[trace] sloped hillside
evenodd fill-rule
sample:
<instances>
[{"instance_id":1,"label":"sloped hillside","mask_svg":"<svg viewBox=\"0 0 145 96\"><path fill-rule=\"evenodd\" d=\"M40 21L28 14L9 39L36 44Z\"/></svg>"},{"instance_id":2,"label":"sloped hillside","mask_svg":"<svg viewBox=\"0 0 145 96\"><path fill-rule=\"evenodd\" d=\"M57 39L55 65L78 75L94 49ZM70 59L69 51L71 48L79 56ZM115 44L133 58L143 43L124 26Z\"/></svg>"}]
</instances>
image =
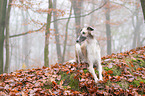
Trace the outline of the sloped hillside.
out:
<instances>
[{"instance_id":1,"label":"sloped hillside","mask_svg":"<svg viewBox=\"0 0 145 96\"><path fill-rule=\"evenodd\" d=\"M145 45L144 47L140 47L135 49L133 49L127 52L109 55L104 57L102 57L103 73L103 81L99 81L96 85L93 79L93 76L87 71L88 64L78 64L74 63L72 64L68 63L62 64L56 64L50 68L45 67L41 68L25 70L18 70L18 71L7 74L5 73L0 75L0 95L20 95L25 96L29 94L30 95L37 95L35 96L44 95L96 95L113 95L111 96L120 95L122 96L127 95L133 96L136 95L141 95L145 94ZM98 71L95 72L98 73Z\"/></svg>"}]
</instances>

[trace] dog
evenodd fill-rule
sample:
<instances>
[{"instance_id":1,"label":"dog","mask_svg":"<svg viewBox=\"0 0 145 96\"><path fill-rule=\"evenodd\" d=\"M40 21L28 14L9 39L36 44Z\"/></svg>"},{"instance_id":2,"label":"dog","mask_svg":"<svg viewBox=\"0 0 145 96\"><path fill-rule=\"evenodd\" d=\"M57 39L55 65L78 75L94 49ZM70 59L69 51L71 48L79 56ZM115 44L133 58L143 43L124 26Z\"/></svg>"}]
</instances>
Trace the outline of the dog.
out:
<instances>
[{"instance_id":1,"label":"dog","mask_svg":"<svg viewBox=\"0 0 145 96\"><path fill-rule=\"evenodd\" d=\"M96 83L98 82L98 80L103 80L102 76L102 72L101 57L101 52L99 44L97 40L95 39L94 34L94 29L92 27L88 27L86 28L82 28L80 32L80 34L76 41L75 47L76 61L77 63L86 62L89 64L89 68L88 68L90 73L92 74ZM98 69L99 73L99 79L98 79L96 73L95 75L95 71L93 67L94 64L97 64Z\"/></svg>"}]
</instances>

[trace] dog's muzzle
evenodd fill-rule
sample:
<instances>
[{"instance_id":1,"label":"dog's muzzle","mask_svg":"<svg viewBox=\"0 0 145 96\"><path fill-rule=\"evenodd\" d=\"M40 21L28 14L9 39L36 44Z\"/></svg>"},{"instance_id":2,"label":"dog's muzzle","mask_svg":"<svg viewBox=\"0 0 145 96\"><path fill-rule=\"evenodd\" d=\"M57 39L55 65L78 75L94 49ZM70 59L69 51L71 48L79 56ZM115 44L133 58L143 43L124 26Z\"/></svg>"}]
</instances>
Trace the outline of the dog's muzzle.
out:
<instances>
[{"instance_id":1,"label":"dog's muzzle","mask_svg":"<svg viewBox=\"0 0 145 96\"><path fill-rule=\"evenodd\" d=\"M76 43L79 43L79 40L76 40Z\"/></svg>"},{"instance_id":2,"label":"dog's muzzle","mask_svg":"<svg viewBox=\"0 0 145 96\"><path fill-rule=\"evenodd\" d=\"M86 40L86 37L81 35L80 35L76 41L76 43L80 43Z\"/></svg>"}]
</instances>

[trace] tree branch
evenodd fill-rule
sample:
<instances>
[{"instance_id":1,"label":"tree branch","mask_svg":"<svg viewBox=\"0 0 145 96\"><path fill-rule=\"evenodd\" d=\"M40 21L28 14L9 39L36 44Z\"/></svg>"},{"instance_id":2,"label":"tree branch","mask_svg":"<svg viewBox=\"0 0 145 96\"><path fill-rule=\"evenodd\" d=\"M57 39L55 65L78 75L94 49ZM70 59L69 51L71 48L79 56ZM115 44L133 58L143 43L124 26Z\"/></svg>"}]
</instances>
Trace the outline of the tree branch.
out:
<instances>
[{"instance_id":1,"label":"tree branch","mask_svg":"<svg viewBox=\"0 0 145 96\"><path fill-rule=\"evenodd\" d=\"M106 2L101 6L88 13L83 15L71 17L69 18L76 18L83 17L87 16L96 11L100 9L104 6L105 6L107 2ZM56 21L70 19L68 18L62 18L52 21L51 22L51 23Z\"/></svg>"},{"instance_id":2,"label":"tree branch","mask_svg":"<svg viewBox=\"0 0 145 96\"><path fill-rule=\"evenodd\" d=\"M110 2L121 6L127 9L128 11L129 9L129 12L133 14L133 11L127 7L123 4L118 3L111 1Z\"/></svg>"},{"instance_id":3,"label":"tree branch","mask_svg":"<svg viewBox=\"0 0 145 96\"><path fill-rule=\"evenodd\" d=\"M83 17L87 16L100 9L104 6L105 6L107 2L106 2L101 6L86 14L78 16L70 17L66 18L62 18L52 21L51 22L51 23L62 20L66 20L72 18L76 18ZM8 37L11 38L21 36L31 33L37 32L41 30L41 28L42 30L44 26L45 28L46 24L45 23L42 27L36 30L34 30L22 33L10 36Z\"/></svg>"},{"instance_id":4,"label":"tree branch","mask_svg":"<svg viewBox=\"0 0 145 96\"><path fill-rule=\"evenodd\" d=\"M9 36L9 38L11 38L21 36L32 33L37 32L44 28L46 24L45 23L42 27L36 30L34 30L22 33L14 35Z\"/></svg>"}]
</instances>

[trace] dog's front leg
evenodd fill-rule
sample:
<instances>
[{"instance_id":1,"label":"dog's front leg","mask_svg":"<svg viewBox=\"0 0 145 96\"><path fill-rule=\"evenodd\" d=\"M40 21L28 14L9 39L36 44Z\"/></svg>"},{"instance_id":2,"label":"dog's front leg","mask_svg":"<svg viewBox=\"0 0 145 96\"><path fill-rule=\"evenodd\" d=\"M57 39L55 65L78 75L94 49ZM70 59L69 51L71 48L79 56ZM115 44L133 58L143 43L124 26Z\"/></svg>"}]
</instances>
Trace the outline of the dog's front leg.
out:
<instances>
[{"instance_id":1,"label":"dog's front leg","mask_svg":"<svg viewBox=\"0 0 145 96\"><path fill-rule=\"evenodd\" d=\"M89 68L88 68L90 73L93 75L95 82L96 84L98 81L98 79L96 73L95 75L95 71L93 67L93 63L91 62L89 62Z\"/></svg>"},{"instance_id":2,"label":"dog's front leg","mask_svg":"<svg viewBox=\"0 0 145 96\"><path fill-rule=\"evenodd\" d=\"M98 69L99 73L99 80L103 80L102 75L102 69L101 60L101 56L97 56L99 57L97 60Z\"/></svg>"},{"instance_id":3,"label":"dog's front leg","mask_svg":"<svg viewBox=\"0 0 145 96\"><path fill-rule=\"evenodd\" d=\"M102 66L100 61L98 64L99 77L99 80L103 80L102 75Z\"/></svg>"},{"instance_id":4,"label":"dog's front leg","mask_svg":"<svg viewBox=\"0 0 145 96\"><path fill-rule=\"evenodd\" d=\"M77 63L81 63L83 56L81 49L81 48L80 44L76 43L75 48L76 60Z\"/></svg>"}]
</instances>

